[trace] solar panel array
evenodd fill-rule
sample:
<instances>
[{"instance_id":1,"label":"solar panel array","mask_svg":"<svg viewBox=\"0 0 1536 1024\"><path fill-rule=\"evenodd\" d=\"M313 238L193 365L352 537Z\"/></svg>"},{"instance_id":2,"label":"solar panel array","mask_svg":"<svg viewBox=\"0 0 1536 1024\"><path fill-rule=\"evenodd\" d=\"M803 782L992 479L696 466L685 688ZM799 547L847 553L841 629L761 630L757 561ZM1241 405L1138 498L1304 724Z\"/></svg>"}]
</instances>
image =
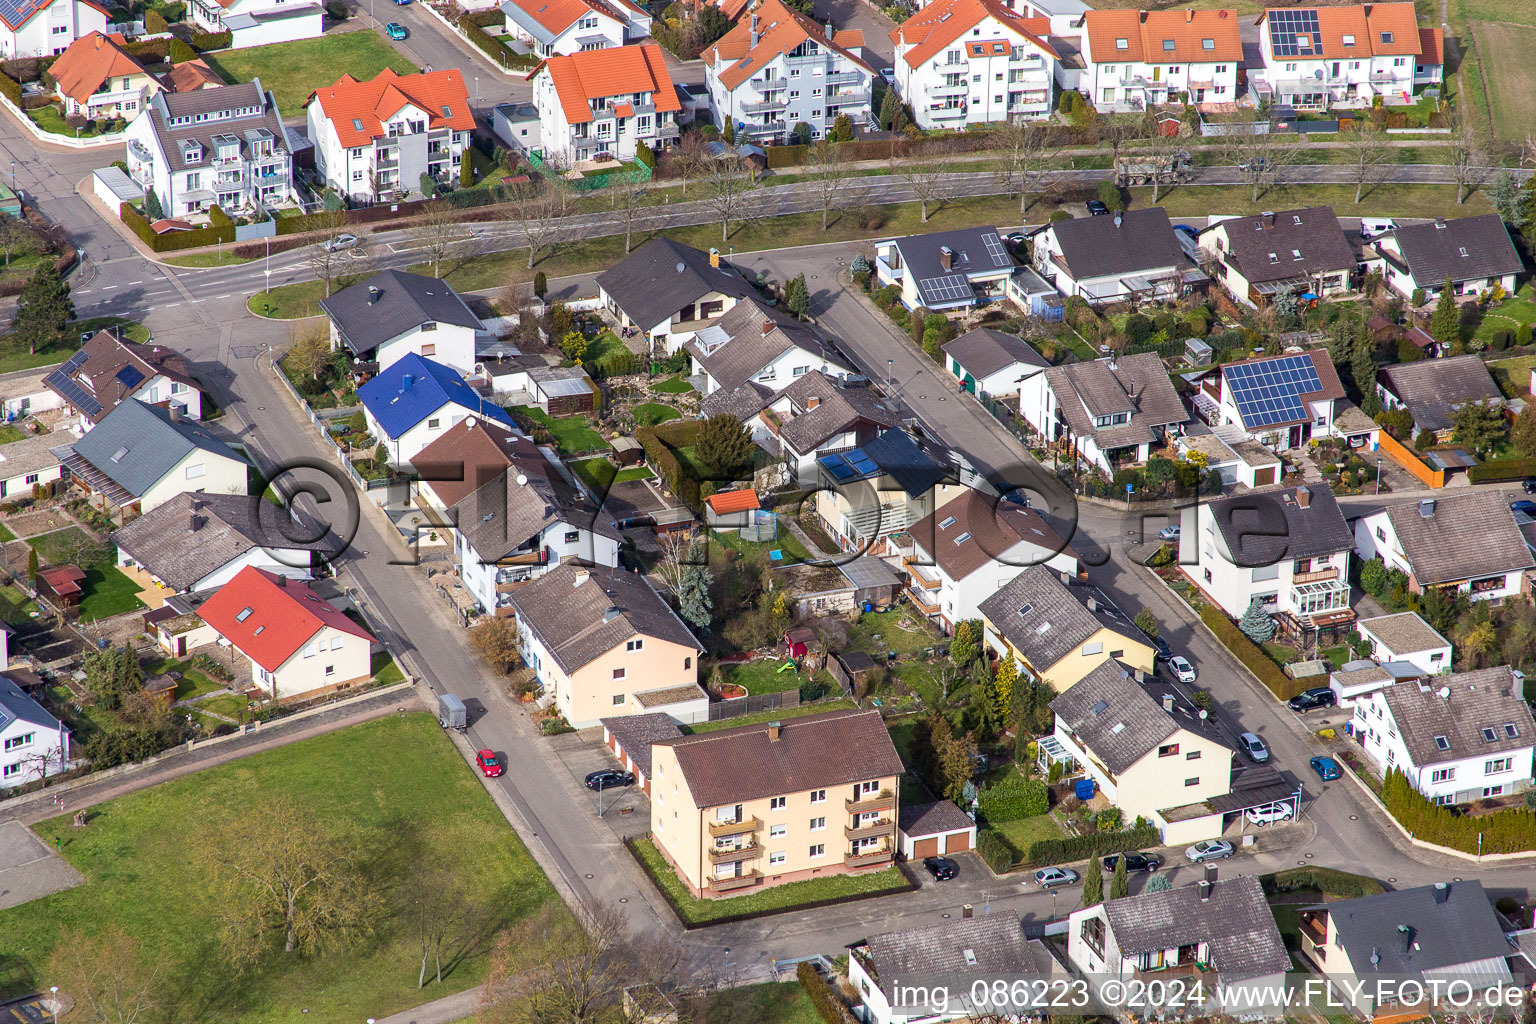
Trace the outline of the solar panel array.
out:
<instances>
[{"instance_id":1,"label":"solar panel array","mask_svg":"<svg viewBox=\"0 0 1536 1024\"><path fill-rule=\"evenodd\" d=\"M1278 57L1307 57L1322 56L1319 19L1316 9L1272 10L1268 12L1270 41L1273 54ZM1302 35L1307 37L1304 44L1301 39Z\"/></svg>"},{"instance_id":2,"label":"solar panel array","mask_svg":"<svg viewBox=\"0 0 1536 1024\"><path fill-rule=\"evenodd\" d=\"M973 299L975 293L968 279L962 275L951 275L953 276L925 278L917 282L925 300L931 302L947 302Z\"/></svg>"},{"instance_id":3,"label":"solar panel array","mask_svg":"<svg viewBox=\"0 0 1536 1024\"><path fill-rule=\"evenodd\" d=\"M1300 400L1301 395L1322 391L1322 385L1312 359L1306 355L1294 355L1261 362L1231 366L1224 371L1226 381L1245 427L1250 430L1260 427L1310 419Z\"/></svg>"},{"instance_id":4,"label":"solar panel array","mask_svg":"<svg viewBox=\"0 0 1536 1024\"><path fill-rule=\"evenodd\" d=\"M58 393L68 402L87 416L94 417L102 411L101 403L86 389L71 376L88 358L84 352L76 352L69 360L45 377L44 383Z\"/></svg>"},{"instance_id":5,"label":"solar panel array","mask_svg":"<svg viewBox=\"0 0 1536 1024\"><path fill-rule=\"evenodd\" d=\"M0 0L0 17L13 28L18 28L49 2L49 0Z\"/></svg>"},{"instance_id":6,"label":"solar panel array","mask_svg":"<svg viewBox=\"0 0 1536 1024\"><path fill-rule=\"evenodd\" d=\"M143 373L135 367L130 365L124 365L116 375L116 379L122 383L125 387L131 389L137 387L145 378Z\"/></svg>"},{"instance_id":7,"label":"solar panel array","mask_svg":"<svg viewBox=\"0 0 1536 1024\"><path fill-rule=\"evenodd\" d=\"M838 482L866 478L878 474L878 467L861 448L849 451L830 454L822 457L818 461Z\"/></svg>"},{"instance_id":8,"label":"solar panel array","mask_svg":"<svg viewBox=\"0 0 1536 1024\"><path fill-rule=\"evenodd\" d=\"M995 234L987 234L983 236L987 250L993 261L993 265L1000 268L1012 266L1012 261L1008 255L999 236Z\"/></svg>"}]
</instances>

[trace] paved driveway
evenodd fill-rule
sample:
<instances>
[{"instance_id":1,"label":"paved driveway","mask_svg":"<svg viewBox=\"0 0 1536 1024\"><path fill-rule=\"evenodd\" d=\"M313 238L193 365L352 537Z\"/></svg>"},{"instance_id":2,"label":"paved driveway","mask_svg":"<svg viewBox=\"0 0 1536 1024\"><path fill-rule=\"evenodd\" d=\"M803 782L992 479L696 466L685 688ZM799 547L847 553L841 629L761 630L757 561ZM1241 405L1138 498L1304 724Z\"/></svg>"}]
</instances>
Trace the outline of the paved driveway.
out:
<instances>
[{"instance_id":1,"label":"paved driveway","mask_svg":"<svg viewBox=\"0 0 1536 1024\"><path fill-rule=\"evenodd\" d=\"M18 820L0 824L0 910L15 906L82 884L86 878Z\"/></svg>"}]
</instances>

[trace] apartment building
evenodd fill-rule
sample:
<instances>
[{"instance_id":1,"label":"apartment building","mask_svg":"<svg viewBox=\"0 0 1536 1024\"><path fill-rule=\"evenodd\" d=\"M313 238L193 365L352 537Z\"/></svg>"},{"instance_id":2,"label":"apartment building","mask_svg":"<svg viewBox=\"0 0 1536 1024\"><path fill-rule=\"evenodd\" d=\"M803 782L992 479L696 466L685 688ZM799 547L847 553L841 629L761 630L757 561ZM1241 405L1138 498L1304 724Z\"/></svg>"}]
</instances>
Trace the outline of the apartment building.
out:
<instances>
[{"instance_id":1,"label":"apartment building","mask_svg":"<svg viewBox=\"0 0 1536 1024\"><path fill-rule=\"evenodd\" d=\"M1047 40L1052 27L1049 17L1027 17L998 0L937 0L923 7L890 33L895 46L896 87L911 109L917 125L926 130L984 123L1049 117L1053 109L1053 86L1059 55Z\"/></svg>"},{"instance_id":2,"label":"apartment building","mask_svg":"<svg viewBox=\"0 0 1536 1024\"><path fill-rule=\"evenodd\" d=\"M355 200L370 203L419 190L422 173L440 182L457 182L475 124L462 74L454 68L403 76L387 68L370 80L360 81L346 73L332 85L314 92L306 102L308 136L315 146L315 168L327 186Z\"/></svg>"},{"instance_id":3,"label":"apartment building","mask_svg":"<svg viewBox=\"0 0 1536 1024\"><path fill-rule=\"evenodd\" d=\"M723 896L781 883L890 867L895 856L899 781L903 766L879 713L842 710L673 738L653 743L651 759L652 837L658 849L695 897Z\"/></svg>"},{"instance_id":4,"label":"apartment building","mask_svg":"<svg viewBox=\"0 0 1536 1024\"><path fill-rule=\"evenodd\" d=\"M1298 110L1325 110L1331 107L1368 108L1378 98L1387 104L1412 104L1416 86L1439 84L1443 76L1443 36L1440 28L1419 29L1411 1L1334 7L1268 9L1259 18L1259 50L1263 68L1250 69L1250 86L1258 99Z\"/></svg>"},{"instance_id":5,"label":"apartment building","mask_svg":"<svg viewBox=\"0 0 1536 1024\"><path fill-rule=\"evenodd\" d=\"M559 167L573 167L585 161L611 159L622 161L633 160L640 142L655 151L670 147L681 135L676 118L682 106L664 62L661 49L655 43L585 51L548 58L532 75L533 101L539 115L541 147L538 156Z\"/></svg>"},{"instance_id":6,"label":"apartment building","mask_svg":"<svg viewBox=\"0 0 1536 1024\"><path fill-rule=\"evenodd\" d=\"M830 22L824 26L777 0L758 0L725 36L704 51L705 80L717 126L733 125L737 142L783 143L799 123L808 124L815 139L823 137L840 114L847 114L858 127L871 121L871 94L874 71L859 54L864 43L860 30L835 31Z\"/></svg>"},{"instance_id":7,"label":"apartment building","mask_svg":"<svg viewBox=\"0 0 1536 1024\"><path fill-rule=\"evenodd\" d=\"M1089 10L1082 18L1081 53L1084 68L1080 87L1094 106L1102 110L1139 110L1170 103L1233 103L1237 98L1237 73L1243 57L1238 14L1233 10L1138 10Z\"/></svg>"},{"instance_id":8,"label":"apartment building","mask_svg":"<svg viewBox=\"0 0 1536 1024\"><path fill-rule=\"evenodd\" d=\"M530 44L532 52L543 58L567 55L578 52L624 46L649 36L652 17L643 7L629 0L507 0L499 6L511 27Z\"/></svg>"}]
</instances>

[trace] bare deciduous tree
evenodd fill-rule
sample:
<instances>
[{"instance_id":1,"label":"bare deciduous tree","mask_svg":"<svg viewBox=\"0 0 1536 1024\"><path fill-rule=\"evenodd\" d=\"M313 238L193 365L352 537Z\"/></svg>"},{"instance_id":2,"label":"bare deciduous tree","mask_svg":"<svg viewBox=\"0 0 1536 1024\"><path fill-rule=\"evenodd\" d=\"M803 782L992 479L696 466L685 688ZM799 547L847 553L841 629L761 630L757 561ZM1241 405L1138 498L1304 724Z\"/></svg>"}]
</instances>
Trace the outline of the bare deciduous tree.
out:
<instances>
[{"instance_id":1,"label":"bare deciduous tree","mask_svg":"<svg viewBox=\"0 0 1536 1024\"><path fill-rule=\"evenodd\" d=\"M711 160L706 150L706 141L698 131L690 131L683 135L671 155L671 160L682 182L681 195L686 197L689 184L703 175Z\"/></svg>"},{"instance_id":2,"label":"bare deciduous tree","mask_svg":"<svg viewBox=\"0 0 1536 1024\"><path fill-rule=\"evenodd\" d=\"M1472 121L1457 112L1450 114L1448 126L1450 130L1448 138L1450 151L1449 164L1457 191L1457 204L1463 204L1473 188L1481 183L1486 172L1486 161L1481 142Z\"/></svg>"},{"instance_id":3,"label":"bare deciduous tree","mask_svg":"<svg viewBox=\"0 0 1536 1024\"><path fill-rule=\"evenodd\" d=\"M710 162L702 176L706 192L705 201L713 211L722 229L722 242L728 240L731 222L746 219L747 199L756 191L758 184L755 175L746 172L732 161L716 160Z\"/></svg>"},{"instance_id":4,"label":"bare deciduous tree","mask_svg":"<svg viewBox=\"0 0 1536 1024\"><path fill-rule=\"evenodd\" d=\"M1164 188L1172 184L1177 165L1185 152L1184 141L1176 135L1166 135L1154 129L1143 142L1130 151L1127 158L1145 160L1151 172L1152 203L1158 203Z\"/></svg>"},{"instance_id":5,"label":"bare deciduous tree","mask_svg":"<svg viewBox=\"0 0 1536 1024\"><path fill-rule=\"evenodd\" d=\"M820 207L822 231L826 231L829 224L830 211L838 205L838 200L846 191L848 184L841 148L837 143L823 139L809 149L809 174L811 187Z\"/></svg>"},{"instance_id":6,"label":"bare deciduous tree","mask_svg":"<svg viewBox=\"0 0 1536 1024\"><path fill-rule=\"evenodd\" d=\"M1371 122L1362 119L1356 122L1356 130L1346 135L1345 142L1351 176L1356 186L1354 202L1359 203L1368 187L1381 181L1393 155L1385 137Z\"/></svg>"},{"instance_id":7,"label":"bare deciduous tree","mask_svg":"<svg viewBox=\"0 0 1536 1024\"><path fill-rule=\"evenodd\" d=\"M352 258L350 250L334 247L327 248L326 243L335 238L345 224L345 212L339 211L326 211L316 215L316 225L326 235L322 241L310 247L307 256L307 266L317 278L325 282L327 298L331 295L335 279L340 276Z\"/></svg>"},{"instance_id":8,"label":"bare deciduous tree","mask_svg":"<svg viewBox=\"0 0 1536 1024\"><path fill-rule=\"evenodd\" d=\"M84 1024L154 1024L162 1019L162 972L158 958L144 954L139 940L113 923L107 923L87 934L67 928L61 933L49 966L49 977L58 985L61 995L74 999L75 1008L68 1019Z\"/></svg>"},{"instance_id":9,"label":"bare deciduous tree","mask_svg":"<svg viewBox=\"0 0 1536 1024\"><path fill-rule=\"evenodd\" d=\"M1268 120L1255 112L1250 112L1250 119L1246 126L1240 123L1236 132L1226 135L1221 149L1224 159L1234 166L1241 182L1251 188L1251 202L1257 202L1262 191L1280 182L1281 168L1291 162L1295 147L1280 144L1268 130Z\"/></svg>"},{"instance_id":10,"label":"bare deciduous tree","mask_svg":"<svg viewBox=\"0 0 1536 1024\"><path fill-rule=\"evenodd\" d=\"M954 196L955 183L947 174L942 162L931 164L925 162L909 164L901 168L900 177L913 199L920 203L921 222L927 223L930 214Z\"/></svg>"},{"instance_id":11,"label":"bare deciduous tree","mask_svg":"<svg viewBox=\"0 0 1536 1024\"><path fill-rule=\"evenodd\" d=\"M290 371L310 378L318 386L331 362L333 355L328 331L322 323L304 324L300 322L290 326L290 344L287 352L282 358L282 362Z\"/></svg>"},{"instance_id":12,"label":"bare deciduous tree","mask_svg":"<svg viewBox=\"0 0 1536 1024\"><path fill-rule=\"evenodd\" d=\"M436 982L442 984L444 955L447 951L451 968L454 955L453 950L465 942L485 911L472 897L470 889L461 875L439 864L423 862L409 879L409 892L422 954L418 978L418 989L425 986L430 961L434 967Z\"/></svg>"},{"instance_id":13,"label":"bare deciduous tree","mask_svg":"<svg viewBox=\"0 0 1536 1024\"><path fill-rule=\"evenodd\" d=\"M511 201L505 206L505 216L528 251L527 269L532 269L547 247L553 247L562 239L565 229L560 220L569 213L571 199L568 191L558 183L545 180L539 180L512 187Z\"/></svg>"},{"instance_id":14,"label":"bare deciduous tree","mask_svg":"<svg viewBox=\"0 0 1536 1024\"><path fill-rule=\"evenodd\" d=\"M437 203L430 206L411 228L409 234L411 245L421 250L431 264L433 277L440 277L440 266L443 260L460 250L473 237L470 228L458 220L458 212L445 203Z\"/></svg>"},{"instance_id":15,"label":"bare deciduous tree","mask_svg":"<svg viewBox=\"0 0 1536 1024\"><path fill-rule=\"evenodd\" d=\"M1043 193L1049 180L1046 165L1058 148L1052 142L1050 130L1040 124L1018 121L1011 121L1001 124L994 134L998 147L1004 151L1006 164L999 177L1005 187L1019 196L1019 209L1021 220L1027 212L1032 194Z\"/></svg>"},{"instance_id":16,"label":"bare deciduous tree","mask_svg":"<svg viewBox=\"0 0 1536 1024\"><path fill-rule=\"evenodd\" d=\"M610 184L604 191L610 201L611 208L623 225L626 254L631 251L633 232L650 195L649 183L630 179Z\"/></svg>"},{"instance_id":17,"label":"bare deciduous tree","mask_svg":"<svg viewBox=\"0 0 1536 1024\"><path fill-rule=\"evenodd\" d=\"M680 592L682 579L687 569L704 561L704 548L689 535L676 531L670 531L656 538L661 554L654 570L674 595Z\"/></svg>"}]
</instances>

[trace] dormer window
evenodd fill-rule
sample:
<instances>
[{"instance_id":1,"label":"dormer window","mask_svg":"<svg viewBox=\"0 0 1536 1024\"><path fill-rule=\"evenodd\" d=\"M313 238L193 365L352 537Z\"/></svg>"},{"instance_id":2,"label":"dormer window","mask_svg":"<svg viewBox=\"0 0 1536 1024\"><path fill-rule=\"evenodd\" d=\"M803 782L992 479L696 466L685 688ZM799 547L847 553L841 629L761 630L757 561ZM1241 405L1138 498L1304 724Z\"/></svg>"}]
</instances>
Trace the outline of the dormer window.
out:
<instances>
[{"instance_id":1,"label":"dormer window","mask_svg":"<svg viewBox=\"0 0 1536 1024\"><path fill-rule=\"evenodd\" d=\"M1299 249L1292 249L1292 255L1293 261L1301 261L1303 258L1302 254Z\"/></svg>"},{"instance_id":2,"label":"dormer window","mask_svg":"<svg viewBox=\"0 0 1536 1024\"><path fill-rule=\"evenodd\" d=\"M1392 32L1384 31L1379 34L1382 44L1392 44L1394 41L1394 36Z\"/></svg>"},{"instance_id":3,"label":"dormer window","mask_svg":"<svg viewBox=\"0 0 1536 1024\"><path fill-rule=\"evenodd\" d=\"M1497 739L1497 732L1491 727L1482 727L1481 734L1484 742L1495 742Z\"/></svg>"}]
</instances>

